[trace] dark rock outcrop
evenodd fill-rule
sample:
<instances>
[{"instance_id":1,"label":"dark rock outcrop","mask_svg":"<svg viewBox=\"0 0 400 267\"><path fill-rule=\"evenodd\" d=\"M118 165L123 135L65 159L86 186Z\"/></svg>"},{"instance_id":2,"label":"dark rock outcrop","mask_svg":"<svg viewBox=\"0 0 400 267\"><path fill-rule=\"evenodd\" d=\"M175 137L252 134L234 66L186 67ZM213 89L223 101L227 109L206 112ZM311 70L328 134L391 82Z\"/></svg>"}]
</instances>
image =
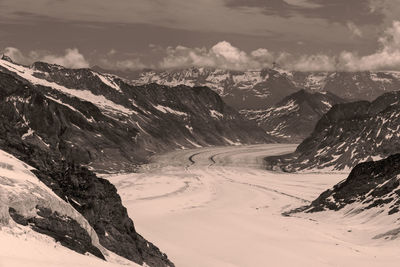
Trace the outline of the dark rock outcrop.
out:
<instances>
[{"instance_id":1,"label":"dark rock outcrop","mask_svg":"<svg viewBox=\"0 0 400 267\"><path fill-rule=\"evenodd\" d=\"M375 207L379 207L386 211L386 215L399 214L400 198L400 181L399 177L400 173L400 154L396 154L384 159L376 162L372 161L359 164L353 168L347 179L334 186L333 188L325 191L307 207L301 209L307 212L318 212L326 210L339 210L351 204L356 204L356 208L355 212L361 212Z\"/></svg>"},{"instance_id":2,"label":"dark rock outcrop","mask_svg":"<svg viewBox=\"0 0 400 267\"><path fill-rule=\"evenodd\" d=\"M11 208L9 210L10 215L14 221L25 226L29 225L34 230L38 232L52 237L63 245L81 254L90 253L95 256L105 260L104 256L98 248L92 245L92 240L88 233L73 219L66 216L63 216L46 208L36 206L38 212L36 217L27 218L17 213L15 209Z\"/></svg>"}]
</instances>

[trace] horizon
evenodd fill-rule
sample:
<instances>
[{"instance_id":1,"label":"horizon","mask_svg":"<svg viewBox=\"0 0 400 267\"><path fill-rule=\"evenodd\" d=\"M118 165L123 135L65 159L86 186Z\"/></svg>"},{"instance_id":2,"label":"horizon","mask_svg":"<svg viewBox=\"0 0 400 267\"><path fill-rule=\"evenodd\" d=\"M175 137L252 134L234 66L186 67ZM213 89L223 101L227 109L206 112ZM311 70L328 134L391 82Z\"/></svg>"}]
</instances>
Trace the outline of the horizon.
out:
<instances>
[{"instance_id":1,"label":"horizon","mask_svg":"<svg viewBox=\"0 0 400 267\"><path fill-rule=\"evenodd\" d=\"M153 1L134 0L130 1L123 0L117 6L106 0L86 0L82 2L75 0L38 0L33 3L26 0L0 0L0 7L0 51L8 55L15 61L24 64L30 64L35 61L43 61L73 68L99 66L106 69L135 71L143 69L178 69L190 67L209 67L238 70L270 68L275 61L285 69L304 71L396 71L400 70L400 23L397 16L400 12L400 0L358 0L329 2L318 0L276 0L272 1L254 0L226 0L191 2L181 0Z\"/></svg>"},{"instance_id":2,"label":"horizon","mask_svg":"<svg viewBox=\"0 0 400 267\"><path fill-rule=\"evenodd\" d=\"M98 65L92 65L85 67L70 67L59 64L46 61L42 60L34 61L29 64L24 64L13 59L9 56L6 53L1 54L1 59L7 61L11 60L12 63L26 67L30 67L36 63L41 62L48 64L57 66L68 69L89 69L95 71L107 73L118 76L118 73L125 74L129 74L151 72L165 72L169 73L176 72L193 69L199 70L203 69L212 71L213 70L219 70L231 72L261 72L264 70L281 70L289 72L319 73L332 73L336 72L343 73L384 73L400 73L400 70L334 70L292 70L284 68L278 64L274 64L269 67L264 67L259 69L255 69L239 70L223 68L202 66L188 66L173 68L159 68L157 69L147 68L131 70L127 69L122 70L114 69L108 69Z\"/></svg>"}]
</instances>

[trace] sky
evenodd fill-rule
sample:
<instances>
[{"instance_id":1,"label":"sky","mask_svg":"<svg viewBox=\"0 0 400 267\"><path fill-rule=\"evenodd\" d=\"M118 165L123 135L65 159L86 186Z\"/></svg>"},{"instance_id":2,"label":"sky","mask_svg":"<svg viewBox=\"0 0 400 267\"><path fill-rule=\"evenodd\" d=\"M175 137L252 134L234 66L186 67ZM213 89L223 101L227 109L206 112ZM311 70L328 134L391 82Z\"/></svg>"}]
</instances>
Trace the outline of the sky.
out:
<instances>
[{"instance_id":1,"label":"sky","mask_svg":"<svg viewBox=\"0 0 400 267\"><path fill-rule=\"evenodd\" d=\"M325 70L343 70L347 71L370 70L400 70L400 0L177 0L0 0L0 50L22 64L28 64L40 60L75 68L97 65L107 69L128 70L139 70L144 68L161 69L176 69L194 66L214 67L239 70L249 70L270 67L275 62L288 69L308 71Z\"/></svg>"}]
</instances>

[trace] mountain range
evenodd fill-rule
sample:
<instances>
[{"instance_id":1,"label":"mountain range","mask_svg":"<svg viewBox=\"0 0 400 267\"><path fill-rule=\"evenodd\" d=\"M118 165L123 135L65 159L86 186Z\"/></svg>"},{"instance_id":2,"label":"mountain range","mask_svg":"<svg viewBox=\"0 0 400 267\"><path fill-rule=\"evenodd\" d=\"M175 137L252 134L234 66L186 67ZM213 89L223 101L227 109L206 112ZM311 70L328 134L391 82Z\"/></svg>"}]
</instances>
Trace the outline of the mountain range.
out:
<instances>
[{"instance_id":1,"label":"mountain range","mask_svg":"<svg viewBox=\"0 0 400 267\"><path fill-rule=\"evenodd\" d=\"M313 92L330 92L344 99L351 100L372 100L386 92L400 89L400 72L389 71L383 72L372 72L368 71L360 72L312 72L290 71L285 70L276 65L272 68L260 70L248 71L235 71L211 68L192 68L168 70L151 70L137 71L130 74L118 72L119 74L126 78L136 85L154 83L171 86L182 84L189 86L207 86L216 92L223 98L225 102L238 110L245 109L266 109L277 103L287 96L301 89L303 89ZM101 70L104 72L112 72L114 71Z\"/></svg>"},{"instance_id":2,"label":"mountain range","mask_svg":"<svg viewBox=\"0 0 400 267\"><path fill-rule=\"evenodd\" d=\"M293 171L309 169L330 170L349 170L361 162L373 160L378 160L400 152L400 136L399 132L400 126L400 91L394 91L382 95L372 102L366 101L362 101L338 104L332 107L318 122L312 134L301 143L293 154L275 157L266 158L268 168L280 168L286 171Z\"/></svg>"}]
</instances>

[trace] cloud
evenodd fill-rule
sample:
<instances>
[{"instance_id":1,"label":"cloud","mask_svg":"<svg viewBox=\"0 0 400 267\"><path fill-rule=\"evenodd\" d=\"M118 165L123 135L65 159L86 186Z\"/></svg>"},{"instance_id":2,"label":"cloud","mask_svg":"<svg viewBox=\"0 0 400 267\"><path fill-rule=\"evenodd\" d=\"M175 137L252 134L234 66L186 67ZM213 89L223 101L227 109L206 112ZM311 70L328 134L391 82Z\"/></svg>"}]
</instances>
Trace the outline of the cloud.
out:
<instances>
[{"instance_id":1,"label":"cloud","mask_svg":"<svg viewBox=\"0 0 400 267\"><path fill-rule=\"evenodd\" d=\"M65 55L57 56L59 55L47 55L42 58L42 61L47 62L52 64L56 64L69 68L87 68L90 66L88 62L85 58L79 51L77 48L73 48L75 49L66 49L65 51Z\"/></svg>"},{"instance_id":2,"label":"cloud","mask_svg":"<svg viewBox=\"0 0 400 267\"><path fill-rule=\"evenodd\" d=\"M24 55L18 48L12 47L8 47L4 49L4 54L10 57L14 61L23 64L27 65L31 64L36 61L41 61L49 63L54 64L60 65L69 68L85 68L89 67L89 62L85 58L79 51L77 48L70 49L70 48L66 49L64 55L58 55L37 51L29 51L28 55Z\"/></svg>"},{"instance_id":3,"label":"cloud","mask_svg":"<svg viewBox=\"0 0 400 267\"><path fill-rule=\"evenodd\" d=\"M297 58L290 60L285 59L277 60L277 62L287 69L299 71L336 71L336 62L335 58L327 55L321 54L317 54L315 55L303 55Z\"/></svg>"},{"instance_id":4,"label":"cloud","mask_svg":"<svg viewBox=\"0 0 400 267\"><path fill-rule=\"evenodd\" d=\"M380 24L384 18L381 6L383 5L371 2L382 2L386 0L336 0L332 1L322 0L224 0L227 7L235 9L257 9L265 15L269 16L273 15L286 18L298 16L313 18L324 19L330 22L338 22L344 24L351 19L361 24ZM387 0L390 1L399 1L397 0Z\"/></svg>"},{"instance_id":5,"label":"cloud","mask_svg":"<svg viewBox=\"0 0 400 267\"><path fill-rule=\"evenodd\" d=\"M159 64L159 68L181 68L194 66L197 67L211 67L235 70L241 70L258 69L271 67L275 61L285 69L303 71L332 71L336 70L345 71L389 70L400 70L400 21L394 21L390 27L384 31L378 41L380 46L374 53L367 55L360 56L355 52L343 51L336 55L328 55L323 53L307 55L293 55L284 51L279 53L274 53L264 48L260 48L249 53L241 50L228 42L224 41L218 43L209 49L204 48L190 48L182 46L178 46L174 48L170 47L166 48L166 55ZM362 33L355 25L350 23L353 34L361 37Z\"/></svg>"},{"instance_id":6,"label":"cloud","mask_svg":"<svg viewBox=\"0 0 400 267\"><path fill-rule=\"evenodd\" d=\"M146 68L161 69L177 69L191 67L208 67L235 70L257 70L272 67L275 62L287 70L310 71L332 71L336 70L343 71L394 70L400 71L400 21L394 21L387 29L381 32L381 36L378 40L379 47L375 52L365 55L360 55L356 52L350 51L343 51L334 55L322 53L293 55L285 51L273 52L265 48L260 48L247 52L226 41L222 41L209 48L203 47L188 47L180 45L166 48L153 44L149 46L149 55L159 55L158 60L153 60L151 64L143 63L144 55L121 53L114 49L97 57L97 61L104 67L109 69L135 71ZM25 56L19 49L12 47L5 48L5 53L18 63L29 64L39 60L57 64L72 68L88 67L89 63L77 49L66 49L64 55L56 55L33 50ZM361 31L357 34L357 26L349 26L356 35L362 35Z\"/></svg>"},{"instance_id":7,"label":"cloud","mask_svg":"<svg viewBox=\"0 0 400 267\"><path fill-rule=\"evenodd\" d=\"M99 61L102 67L108 69L112 70L133 71L140 70L145 68L149 68L150 67L146 65L138 58L132 58L132 54L136 56L136 53L119 53L121 52L115 49L113 47L108 53L104 54L100 57ZM128 54L130 58L126 58ZM117 58L121 58L122 55L123 59L119 59Z\"/></svg>"},{"instance_id":8,"label":"cloud","mask_svg":"<svg viewBox=\"0 0 400 267\"><path fill-rule=\"evenodd\" d=\"M140 59L126 59L122 60L119 60L106 63L106 67L111 69L118 70L128 71L131 70L131 71L140 70L146 68L148 68L148 66L143 63L142 63ZM105 62L107 61L102 61Z\"/></svg>"},{"instance_id":9,"label":"cloud","mask_svg":"<svg viewBox=\"0 0 400 267\"><path fill-rule=\"evenodd\" d=\"M6 47L3 53L9 57L15 62L17 62L23 64L30 64L35 60L32 60L30 59L34 57L34 55L30 56L25 56L19 49L12 47Z\"/></svg>"},{"instance_id":10,"label":"cloud","mask_svg":"<svg viewBox=\"0 0 400 267\"><path fill-rule=\"evenodd\" d=\"M347 27L352 34L354 36L358 37L362 37L362 32L358 26L352 22L350 21L349 20L346 24Z\"/></svg>"},{"instance_id":11,"label":"cloud","mask_svg":"<svg viewBox=\"0 0 400 267\"><path fill-rule=\"evenodd\" d=\"M175 48L168 47L166 52L167 54L158 66L163 69L191 67L209 67L236 70L252 70L272 67L275 62L287 69L303 71L335 70L336 66L335 59L324 54L310 55L294 56L287 52L273 53L264 48L260 48L247 53L232 45L228 41L223 41L218 43L209 49L203 48L190 48L182 46L178 46Z\"/></svg>"},{"instance_id":12,"label":"cloud","mask_svg":"<svg viewBox=\"0 0 400 267\"><path fill-rule=\"evenodd\" d=\"M271 53L266 49L261 48L253 51L249 54L232 45L226 41L221 41L209 49L204 48L190 48L182 46L172 47L168 47L166 50L166 55L159 64L159 67L168 69L173 68L189 67L193 66L198 67L210 67L236 70L253 69L258 69L271 66L273 57Z\"/></svg>"},{"instance_id":13,"label":"cloud","mask_svg":"<svg viewBox=\"0 0 400 267\"><path fill-rule=\"evenodd\" d=\"M355 53L345 51L340 54L338 61L338 68L350 71L363 70L400 70L400 21L393 21L392 26L385 30L381 38L379 38L380 48L376 52L369 55L360 56Z\"/></svg>"}]
</instances>

